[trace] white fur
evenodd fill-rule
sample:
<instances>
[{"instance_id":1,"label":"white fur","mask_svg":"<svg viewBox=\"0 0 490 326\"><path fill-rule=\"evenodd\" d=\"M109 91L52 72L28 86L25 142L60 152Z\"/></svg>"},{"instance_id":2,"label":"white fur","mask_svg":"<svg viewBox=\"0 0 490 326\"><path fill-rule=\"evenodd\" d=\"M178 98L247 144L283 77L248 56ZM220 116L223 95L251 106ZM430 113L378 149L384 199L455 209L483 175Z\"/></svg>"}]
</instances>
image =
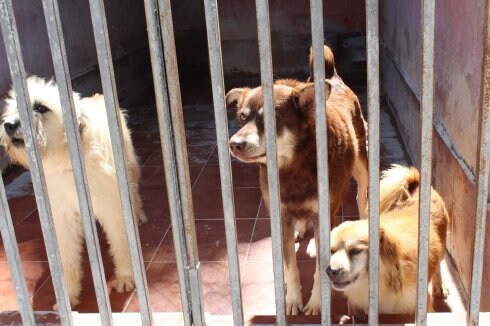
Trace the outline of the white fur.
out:
<instances>
[{"instance_id":1,"label":"white fur","mask_svg":"<svg viewBox=\"0 0 490 326\"><path fill-rule=\"evenodd\" d=\"M81 264L81 256L84 237L75 185L63 122L62 111L57 87L55 83L38 77L28 77L27 84L32 105L39 103L51 110L45 113L34 112L37 141L39 145L45 174L48 193L70 300L72 306L78 305L81 288L82 269ZM110 252L114 260L116 281L113 285L118 292L133 290L134 286L133 276L119 193L103 96L99 95L83 99L75 92L73 97L80 130L88 182L95 216L105 231L110 247ZM134 212L138 221L145 222L146 220L138 190L140 171L123 112L121 113L122 129ZM15 93L11 90L7 99L0 131L0 142L13 162L18 163L28 168L25 146L13 146L11 137L6 133L4 123L18 120L18 111ZM24 139L20 127L14 138Z\"/></svg>"}]
</instances>

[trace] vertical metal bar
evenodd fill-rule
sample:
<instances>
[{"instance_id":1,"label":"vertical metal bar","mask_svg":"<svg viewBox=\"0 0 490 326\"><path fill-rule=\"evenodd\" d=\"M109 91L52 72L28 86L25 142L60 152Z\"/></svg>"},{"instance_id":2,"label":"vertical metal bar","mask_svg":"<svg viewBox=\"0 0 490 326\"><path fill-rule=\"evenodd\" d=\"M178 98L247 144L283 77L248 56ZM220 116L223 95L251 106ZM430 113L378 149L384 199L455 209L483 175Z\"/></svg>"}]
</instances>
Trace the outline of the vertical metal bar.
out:
<instances>
[{"instance_id":1,"label":"vertical metal bar","mask_svg":"<svg viewBox=\"0 0 490 326\"><path fill-rule=\"evenodd\" d=\"M276 323L279 325L286 325L284 279L283 259L282 236L280 201L280 190L278 170L276 135L275 110L273 92L273 82L270 27L269 16L269 6L267 0L256 0L256 11L258 27L258 34L260 61L261 81L264 100L264 114L267 160L267 171L268 185L270 200L270 209L272 245L275 293L276 313L277 318Z\"/></svg>"},{"instance_id":2,"label":"vertical metal bar","mask_svg":"<svg viewBox=\"0 0 490 326\"><path fill-rule=\"evenodd\" d=\"M379 156L379 129L380 125L379 80L379 27L378 0L366 0L367 41L368 97L368 139L369 147L368 151L369 161L369 266L369 325L378 325L379 280L379 172L380 163Z\"/></svg>"},{"instance_id":3,"label":"vertical metal bar","mask_svg":"<svg viewBox=\"0 0 490 326\"><path fill-rule=\"evenodd\" d=\"M145 10L148 29L149 44L154 84L160 135L165 171L166 184L167 188L169 205L171 214L172 229L180 287L182 303L184 322L186 326L191 326L192 322L191 317L191 299L190 284L187 266L187 257L182 212L178 181L177 172L173 142L173 135L167 90L167 86L164 63L164 58L159 21L159 13L157 3L158 0L145 0Z\"/></svg>"},{"instance_id":4,"label":"vertical metal bar","mask_svg":"<svg viewBox=\"0 0 490 326\"><path fill-rule=\"evenodd\" d=\"M488 182L489 174L490 144L490 5L488 0L485 5L485 15L483 35L484 50L482 67L481 100L482 105L480 115L479 163L478 169L477 190L478 195L477 200L475 230L475 238L473 251L473 255L470 298L467 319L467 324L475 326L479 324L479 316L481 293L485 238L485 231L487 215Z\"/></svg>"},{"instance_id":5,"label":"vertical metal bar","mask_svg":"<svg viewBox=\"0 0 490 326\"><path fill-rule=\"evenodd\" d=\"M420 167L421 179L420 191L419 224L418 265L417 301L416 322L417 325L426 325L427 316L428 274L428 260L429 238L431 190L432 148L432 135L434 80L434 34L435 4L435 0L422 0L422 6L423 10L422 19L422 49L423 53L422 64L421 115L421 163Z\"/></svg>"},{"instance_id":6,"label":"vertical metal bar","mask_svg":"<svg viewBox=\"0 0 490 326\"><path fill-rule=\"evenodd\" d=\"M94 216L88 184L83 155L83 150L79 132L77 115L73 100L73 91L71 85L65 45L57 0L43 0L43 5L53 60L57 83L60 94L66 134L73 169L78 201L82 219L89 258L102 325L113 325L112 321L111 310L98 238Z\"/></svg>"},{"instance_id":7,"label":"vertical metal bar","mask_svg":"<svg viewBox=\"0 0 490 326\"><path fill-rule=\"evenodd\" d=\"M324 42L323 7L322 0L311 0L310 4L312 37L312 42L314 62L316 121L317 170L318 178L319 226L319 242L320 250L316 250L321 254L317 259L319 262L319 266L321 285L321 319L322 325L331 325L331 295L330 284L325 271L329 263L330 257L330 232L331 228L330 221L329 177L328 164L328 150L326 110L325 77Z\"/></svg>"},{"instance_id":8,"label":"vertical metal bar","mask_svg":"<svg viewBox=\"0 0 490 326\"><path fill-rule=\"evenodd\" d=\"M121 124L118 101L113 69L111 52L105 15L104 3L100 0L90 1L90 8L99 65L101 76L105 102L113 153L118 181L120 199L122 204L123 212L130 250L131 260L143 325L151 325L153 322L144 265L142 258L141 246L138 232L133 215L133 205L130 193L126 164L123 137L121 131Z\"/></svg>"},{"instance_id":9,"label":"vertical metal bar","mask_svg":"<svg viewBox=\"0 0 490 326\"><path fill-rule=\"evenodd\" d=\"M211 78L216 126L220 173L224 214L228 258L234 325L244 325L243 314L242 299L240 285L240 275L235 218L235 213L231 167L228 143L229 138L227 117L224 88L222 56L220 38L219 18L216 0L205 0L205 12L209 53Z\"/></svg>"},{"instance_id":10,"label":"vertical metal bar","mask_svg":"<svg viewBox=\"0 0 490 326\"><path fill-rule=\"evenodd\" d=\"M0 0L0 21L3 39L5 46L18 107L21 124L23 129L25 145L37 204L40 218L42 230L48 256L48 261L51 273L61 321L65 325L72 325L73 323L69 299L63 275L63 271L51 210L40 153L35 135L35 127L31 109L31 105L26 82L26 75L24 67L14 13L11 0Z\"/></svg>"},{"instance_id":11,"label":"vertical metal bar","mask_svg":"<svg viewBox=\"0 0 490 326\"><path fill-rule=\"evenodd\" d=\"M32 306L30 302L30 298L26 283L19 252L11 216L9 208L2 175L0 174L0 234L3 242L6 255L16 294L23 325L36 325Z\"/></svg>"},{"instance_id":12,"label":"vertical metal bar","mask_svg":"<svg viewBox=\"0 0 490 326\"><path fill-rule=\"evenodd\" d=\"M175 152L177 160L178 176L181 201L183 211L184 225L188 257L188 265L191 289L191 301L193 320L194 325L200 325L205 323L202 296L201 272L197 246L192 196L188 163L183 114L179 80L178 68L173 27L173 21L171 9L170 0L159 0L158 4L160 16L161 35L163 42L163 46L166 72L169 77L167 80L168 86L170 105L175 148Z\"/></svg>"}]
</instances>

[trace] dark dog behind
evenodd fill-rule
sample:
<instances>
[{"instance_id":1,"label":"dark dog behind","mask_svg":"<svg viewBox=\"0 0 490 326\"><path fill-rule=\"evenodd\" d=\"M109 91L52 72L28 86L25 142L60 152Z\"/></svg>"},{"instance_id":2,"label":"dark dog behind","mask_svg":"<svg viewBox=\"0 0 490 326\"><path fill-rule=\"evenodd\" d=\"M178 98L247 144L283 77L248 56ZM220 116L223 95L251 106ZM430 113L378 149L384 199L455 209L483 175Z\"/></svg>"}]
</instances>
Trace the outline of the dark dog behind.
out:
<instances>
[{"instance_id":1,"label":"dark dog behind","mask_svg":"<svg viewBox=\"0 0 490 326\"><path fill-rule=\"evenodd\" d=\"M311 221L315 229L315 238L318 249L318 203L317 180L317 160L315 130L314 84L290 79L284 79L274 82L274 100L277 134L277 152L279 173L284 257L287 288L286 302L288 314L297 314L302 311L306 314L318 314L320 310L320 285L318 265L318 258L311 297L307 305L303 308L299 275L296 260L294 242L294 226L297 221ZM332 225L336 213L341 204L342 198L352 176L356 179L358 186L358 207L362 218L366 212L368 176L367 167L366 126L357 97L343 82L335 70L333 52L326 46L324 50L326 77L325 84L328 143L329 176L331 219ZM260 170L260 185L264 201L269 208L269 198L266 168L266 153L263 118L263 102L262 88L234 88L226 96L227 108L237 102L237 115L241 128L230 140L230 150L232 155L241 161L251 163L258 163ZM310 65L314 60L310 54ZM313 80L312 74L308 80Z\"/></svg>"}]
</instances>

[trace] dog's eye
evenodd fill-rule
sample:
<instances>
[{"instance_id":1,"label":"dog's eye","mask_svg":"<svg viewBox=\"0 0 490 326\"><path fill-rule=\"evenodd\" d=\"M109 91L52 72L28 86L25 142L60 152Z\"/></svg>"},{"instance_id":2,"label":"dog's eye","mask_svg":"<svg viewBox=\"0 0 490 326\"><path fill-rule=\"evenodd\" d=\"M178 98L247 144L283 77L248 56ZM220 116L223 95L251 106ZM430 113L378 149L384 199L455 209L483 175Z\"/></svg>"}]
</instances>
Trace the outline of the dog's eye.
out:
<instances>
[{"instance_id":1,"label":"dog's eye","mask_svg":"<svg viewBox=\"0 0 490 326\"><path fill-rule=\"evenodd\" d=\"M50 111L46 106L39 104L34 104L33 110L37 112L42 114L47 112Z\"/></svg>"},{"instance_id":2,"label":"dog's eye","mask_svg":"<svg viewBox=\"0 0 490 326\"><path fill-rule=\"evenodd\" d=\"M247 115L243 113L241 113L239 117L241 121L245 121L247 119Z\"/></svg>"},{"instance_id":3,"label":"dog's eye","mask_svg":"<svg viewBox=\"0 0 490 326\"><path fill-rule=\"evenodd\" d=\"M357 248L354 248L349 251L349 255L352 256L359 254L363 251L362 250Z\"/></svg>"}]
</instances>

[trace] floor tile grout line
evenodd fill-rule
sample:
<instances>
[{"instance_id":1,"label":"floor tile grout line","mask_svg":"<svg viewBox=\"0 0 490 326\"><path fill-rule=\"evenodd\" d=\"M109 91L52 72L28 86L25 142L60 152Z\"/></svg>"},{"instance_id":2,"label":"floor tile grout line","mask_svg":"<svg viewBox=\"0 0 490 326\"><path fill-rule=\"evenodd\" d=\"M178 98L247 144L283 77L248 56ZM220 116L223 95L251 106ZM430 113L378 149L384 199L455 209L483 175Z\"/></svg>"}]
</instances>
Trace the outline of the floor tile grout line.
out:
<instances>
[{"instance_id":1,"label":"floor tile grout line","mask_svg":"<svg viewBox=\"0 0 490 326\"><path fill-rule=\"evenodd\" d=\"M195 180L192 184L191 186L191 190L194 190L195 185L196 185L200 178L211 157L213 154L213 153L217 147L217 145L214 145L214 147L211 151L207 159L205 164L204 164Z\"/></svg>"},{"instance_id":2,"label":"floor tile grout line","mask_svg":"<svg viewBox=\"0 0 490 326\"><path fill-rule=\"evenodd\" d=\"M32 300L33 300L35 295L38 294L38 293L43 287L51 277L51 274L47 275L45 279L39 287L35 291L30 298Z\"/></svg>"},{"instance_id":3,"label":"floor tile grout line","mask_svg":"<svg viewBox=\"0 0 490 326\"><path fill-rule=\"evenodd\" d=\"M154 258L162 244L164 240L172 226L171 223L170 223L166 230L163 234L163 236L158 245L155 251L151 257L149 261L145 261L149 264L148 265L145 270L145 273L148 273L148 271L152 263ZM131 294L129 299L127 301L122 310L122 312L125 312L127 309L135 294L135 290L133 290Z\"/></svg>"}]
</instances>

